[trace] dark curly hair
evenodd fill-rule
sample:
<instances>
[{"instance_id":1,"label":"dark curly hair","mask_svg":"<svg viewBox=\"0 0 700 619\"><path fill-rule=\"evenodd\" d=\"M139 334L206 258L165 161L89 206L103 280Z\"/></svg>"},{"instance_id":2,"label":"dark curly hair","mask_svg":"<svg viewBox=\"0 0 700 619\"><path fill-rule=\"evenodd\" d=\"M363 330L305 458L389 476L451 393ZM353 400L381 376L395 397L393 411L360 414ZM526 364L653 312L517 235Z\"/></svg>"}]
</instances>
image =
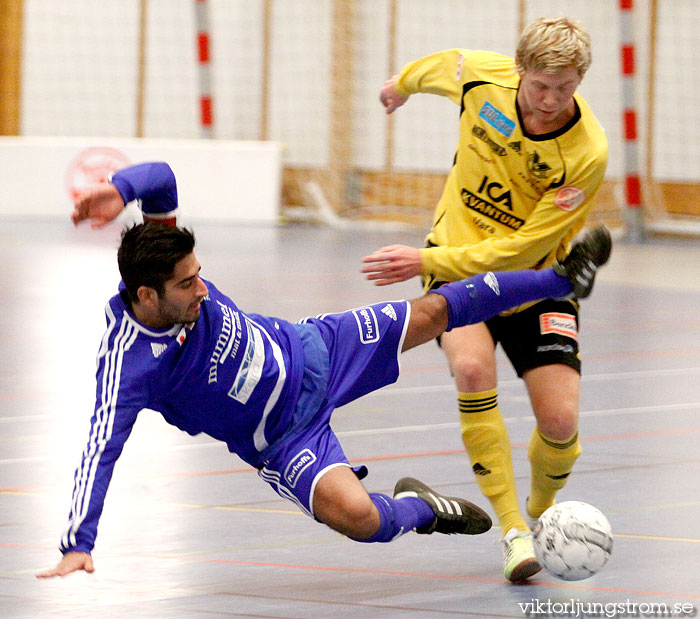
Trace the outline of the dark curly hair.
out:
<instances>
[{"instance_id":1,"label":"dark curly hair","mask_svg":"<svg viewBox=\"0 0 700 619\"><path fill-rule=\"evenodd\" d=\"M155 289L160 297L165 291L165 282L172 276L176 263L194 251L195 241L194 233L190 229L167 226L153 222L134 225L123 232L117 255L119 270L129 296L132 302L138 302L138 290L142 285Z\"/></svg>"}]
</instances>

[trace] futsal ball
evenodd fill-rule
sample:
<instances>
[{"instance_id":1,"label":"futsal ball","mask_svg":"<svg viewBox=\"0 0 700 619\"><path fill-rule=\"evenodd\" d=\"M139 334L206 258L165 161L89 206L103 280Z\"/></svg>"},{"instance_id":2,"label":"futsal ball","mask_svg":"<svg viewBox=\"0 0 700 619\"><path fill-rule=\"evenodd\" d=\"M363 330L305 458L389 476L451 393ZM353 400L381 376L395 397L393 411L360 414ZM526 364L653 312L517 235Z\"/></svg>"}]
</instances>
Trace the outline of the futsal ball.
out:
<instances>
[{"instance_id":1,"label":"futsal ball","mask_svg":"<svg viewBox=\"0 0 700 619\"><path fill-rule=\"evenodd\" d=\"M541 516L536 524L533 532L535 553L540 564L553 575L566 581L576 581L590 577L601 569L609 559L613 544L613 536L609 522L602 512L590 504L578 501L565 501L548 508Z\"/></svg>"}]
</instances>

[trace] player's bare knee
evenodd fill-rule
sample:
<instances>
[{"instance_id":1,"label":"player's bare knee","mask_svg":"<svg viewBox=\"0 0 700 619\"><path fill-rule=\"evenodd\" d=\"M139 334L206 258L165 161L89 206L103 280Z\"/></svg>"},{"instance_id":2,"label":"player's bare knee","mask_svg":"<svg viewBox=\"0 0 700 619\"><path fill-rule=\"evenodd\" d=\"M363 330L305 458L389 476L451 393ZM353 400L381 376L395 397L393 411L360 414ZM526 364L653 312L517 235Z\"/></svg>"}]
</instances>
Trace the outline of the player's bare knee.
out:
<instances>
[{"instance_id":1,"label":"player's bare knee","mask_svg":"<svg viewBox=\"0 0 700 619\"><path fill-rule=\"evenodd\" d=\"M559 441L563 441L571 438L576 434L578 427L578 407L562 405L561 407L550 409L543 411L539 411L537 415L537 425L539 432L548 438Z\"/></svg>"},{"instance_id":2,"label":"player's bare knee","mask_svg":"<svg viewBox=\"0 0 700 619\"><path fill-rule=\"evenodd\" d=\"M450 367L460 391L469 392L477 392L493 388L496 378L490 367L481 360L474 357L464 355L451 360Z\"/></svg>"}]
</instances>

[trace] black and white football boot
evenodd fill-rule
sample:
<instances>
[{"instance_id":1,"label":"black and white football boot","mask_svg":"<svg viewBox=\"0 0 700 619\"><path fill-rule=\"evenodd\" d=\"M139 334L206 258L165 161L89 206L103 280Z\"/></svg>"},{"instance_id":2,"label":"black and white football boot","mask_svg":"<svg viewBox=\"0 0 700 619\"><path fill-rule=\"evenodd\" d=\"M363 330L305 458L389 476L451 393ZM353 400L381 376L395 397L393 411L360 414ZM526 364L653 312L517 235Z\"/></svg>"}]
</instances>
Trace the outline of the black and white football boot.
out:
<instances>
[{"instance_id":1,"label":"black and white football boot","mask_svg":"<svg viewBox=\"0 0 700 619\"><path fill-rule=\"evenodd\" d=\"M415 529L417 533L424 534L438 533L451 534L463 534L474 535L483 533L489 530L492 525L491 517L479 507L462 498L444 496L436 492L420 481L406 476L398 481L394 489L394 498L398 499L409 496L416 497L426 502L432 509L435 515L435 519L431 524Z\"/></svg>"},{"instance_id":2,"label":"black and white football boot","mask_svg":"<svg viewBox=\"0 0 700 619\"><path fill-rule=\"evenodd\" d=\"M609 231L605 225L600 225L587 232L580 241L575 244L566 258L559 262L554 263L552 267L557 274L567 277L573 286L573 296L580 299L588 297L592 291L597 269L608 261L612 248L612 240Z\"/></svg>"}]
</instances>

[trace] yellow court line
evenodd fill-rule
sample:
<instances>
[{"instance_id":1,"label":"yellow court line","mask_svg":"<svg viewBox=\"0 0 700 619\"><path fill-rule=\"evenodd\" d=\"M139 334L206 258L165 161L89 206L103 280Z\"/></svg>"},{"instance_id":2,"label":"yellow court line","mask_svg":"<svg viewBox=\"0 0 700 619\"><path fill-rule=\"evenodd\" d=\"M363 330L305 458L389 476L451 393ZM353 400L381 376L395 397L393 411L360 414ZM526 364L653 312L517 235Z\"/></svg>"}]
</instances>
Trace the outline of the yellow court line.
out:
<instances>
[{"instance_id":1,"label":"yellow court line","mask_svg":"<svg viewBox=\"0 0 700 619\"><path fill-rule=\"evenodd\" d=\"M625 534L613 532L613 538L619 538L638 539L660 541L674 541L681 542L700 543L700 538L689 538L671 537L647 535L633 534ZM491 528L493 529L500 529L501 527L496 525Z\"/></svg>"},{"instance_id":2,"label":"yellow court line","mask_svg":"<svg viewBox=\"0 0 700 619\"><path fill-rule=\"evenodd\" d=\"M272 513L287 514L300 515L304 515L301 511L297 510L266 509L260 508L246 508L230 506L215 506L214 509L236 511L249 512Z\"/></svg>"},{"instance_id":3,"label":"yellow court line","mask_svg":"<svg viewBox=\"0 0 700 619\"><path fill-rule=\"evenodd\" d=\"M700 543L700 539L696 538L688 538L670 537L658 536L646 535L624 534L617 534L613 533L613 537L627 538L634 539L641 539L663 541L676 541L681 542Z\"/></svg>"},{"instance_id":4,"label":"yellow court line","mask_svg":"<svg viewBox=\"0 0 700 619\"><path fill-rule=\"evenodd\" d=\"M211 506L191 504L184 504L170 503L169 505L176 507L186 507L198 509L203 509L208 508L212 509L245 512L270 513L300 515L304 515L301 511L295 510L268 509L260 508L253 508L230 506ZM639 539L661 541L674 541L681 542L700 543L700 538L691 538L671 537L647 535L631 534L613 533L614 537L633 539ZM493 529L500 529L500 526L494 526Z\"/></svg>"},{"instance_id":5,"label":"yellow court line","mask_svg":"<svg viewBox=\"0 0 700 619\"><path fill-rule=\"evenodd\" d=\"M272 513L281 514L304 515L301 511L297 510L270 509L260 508L241 507L231 506L205 505L197 504L168 503L169 506L174 507L182 507L194 509L210 509L234 511L257 513Z\"/></svg>"},{"instance_id":6,"label":"yellow court line","mask_svg":"<svg viewBox=\"0 0 700 619\"><path fill-rule=\"evenodd\" d=\"M229 506L194 504L172 503L166 503L172 507L198 509L209 509L255 513L283 514L303 516L306 515L298 510L273 509ZM614 537L632 539L696 543L700 543L700 538L690 538L632 534L614 533ZM9 490L0 490L0 494L16 495L21 496L40 496L42 493L17 491ZM494 526L493 529L500 529L500 526Z\"/></svg>"}]
</instances>

